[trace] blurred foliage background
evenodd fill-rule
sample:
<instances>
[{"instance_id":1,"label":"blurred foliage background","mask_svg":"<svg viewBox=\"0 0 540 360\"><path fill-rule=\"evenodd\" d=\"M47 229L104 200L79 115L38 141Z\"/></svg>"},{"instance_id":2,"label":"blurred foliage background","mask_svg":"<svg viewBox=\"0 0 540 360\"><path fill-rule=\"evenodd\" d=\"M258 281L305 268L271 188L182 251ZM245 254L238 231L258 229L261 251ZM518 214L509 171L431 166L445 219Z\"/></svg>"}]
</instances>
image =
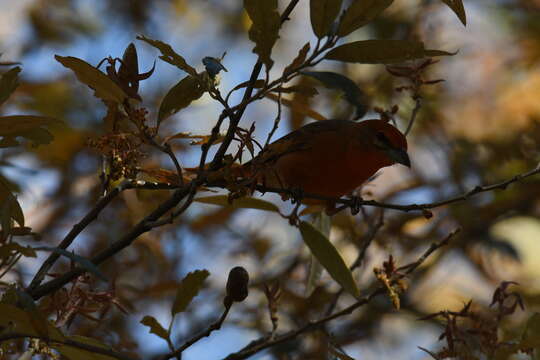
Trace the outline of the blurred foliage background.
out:
<instances>
[{"instance_id":1,"label":"blurred foliage background","mask_svg":"<svg viewBox=\"0 0 540 360\"><path fill-rule=\"evenodd\" d=\"M0 0L0 60L22 63L22 83L2 110L4 115L20 113L47 115L62 120L66 125L53 128L54 141L49 145L6 148L0 152L0 173L17 186L27 225L42 236L38 242L55 246L100 196L100 155L86 144L105 132L105 107L69 72L54 60L54 54L79 57L94 65L107 56L119 57L130 42L137 44L142 72L151 68L157 52L134 37L141 34L167 42L200 70L203 56L219 57L226 50L220 88L226 91L246 80L256 59L246 33L250 23L239 0L80 1L68 0ZM446 81L423 89L423 103L409 140L413 168L389 167L360 190L363 198L407 204L438 201L465 192L477 185L496 183L535 167L540 159L540 0L465 0L468 24L465 28L442 1L412 1L398 0L373 23L350 35L347 40L419 38L430 48L459 52L431 67L428 77ZM415 212L384 211L384 223L368 249L365 261L354 273L362 290L378 284L371 271L392 253L400 265L416 259L428 245L459 226L462 230L458 237L432 257L411 277L399 311L394 310L388 298L378 298L349 316L328 324L324 331L312 332L253 356L258 359L325 359L330 343L358 359L429 358L417 345L435 351L444 343L436 340L443 329L437 320L420 322L415 319L443 309L459 310L470 298L475 306L486 307L496 286L504 279L520 283L514 289L523 296L527 311L518 311L503 325L503 337L518 333L531 313L540 309L540 218L540 178L536 176L502 190L484 193L463 202L436 209L429 220ZM282 293L278 308L279 330L285 331L324 314L337 287L324 273L312 295L305 297L310 256L297 231L276 214L199 205L193 205L176 223L142 235L132 246L101 266L114 283L115 295L129 315L114 307L107 312L95 311L96 322L78 315L70 326L70 332L93 337L145 358L166 352L167 346L138 322L149 313L166 325L170 306L180 279L189 271L206 268L211 274L202 293L176 323L175 341L179 343L205 327L220 316L227 271L235 265L243 265L253 278L249 298L234 307L222 330L191 347L183 359L219 359L272 330L262 284L280 283ZM89 256L123 234L168 195L167 191L126 190L85 230L72 247L78 254ZM406 93L393 90L404 83L388 73L383 66L346 64L326 61L316 69L336 71L354 80L368 95L371 105L389 109L393 104L399 105L398 126L403 129L415 104ZM354 218L345 211L333 217L330 237L350 265L380 217L381 209L367 208ZM309 22L309 6L300 3L281 32L272 56L276 63L271 74L279 74L306 41L314 41ZM208 135L222 108L206 95L165 123L162 133L189 132ZM140 93L152 119L165 92L183 76L178 70L158 60L153 77L142 83ZM330 118L350 118L354 109L341 100L338 92L317 85L320 94L313 98L294 98ZM250 106L241 123L246 128L255 122L257 138L263 143L277 113L276 103L266 99ZM3 282L24 282L32 278L44 255L37 258L23 258ZM201 148L179 139L173 148L184 165L196 166ZM284 106L279 136L311 120ZM175 170L167 158L148 149L140 166ZM292 207L275 196L264 196L286 210ZM336 306L341 309L353 300L344 294ZM70 267L64 259L53 271L61 273ZM97 282L96 289L110 289L110 285ZM34 246L37 240L25 239Z\"/></svg>"}]
</instances>

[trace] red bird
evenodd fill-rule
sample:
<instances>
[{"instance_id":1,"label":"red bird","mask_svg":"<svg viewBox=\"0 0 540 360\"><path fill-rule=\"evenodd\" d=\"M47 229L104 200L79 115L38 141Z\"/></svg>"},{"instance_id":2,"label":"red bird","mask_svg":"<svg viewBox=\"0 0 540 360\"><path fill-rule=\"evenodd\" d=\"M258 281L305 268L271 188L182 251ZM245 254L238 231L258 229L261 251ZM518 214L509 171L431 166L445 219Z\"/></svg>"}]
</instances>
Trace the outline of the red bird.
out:
<instances>
[{"instance_id":1,"label":"red bird","mask_svg":"<svg viewBox=\"0 0 540 360\"><path fill-rule=\"evenodd\" d=\"M260 183L270 187L289 189L299 189L306 193L335 198L348 194L361 185L380 169L398 163L410 167L410 162L407 152L407 142L405 136L395 127L383 120L367 120L359 122L344 120L327 120L308 124L273 142L252 160L241 167L240 172L243 177L253 177Z\"/></svg>"}]
</instances>

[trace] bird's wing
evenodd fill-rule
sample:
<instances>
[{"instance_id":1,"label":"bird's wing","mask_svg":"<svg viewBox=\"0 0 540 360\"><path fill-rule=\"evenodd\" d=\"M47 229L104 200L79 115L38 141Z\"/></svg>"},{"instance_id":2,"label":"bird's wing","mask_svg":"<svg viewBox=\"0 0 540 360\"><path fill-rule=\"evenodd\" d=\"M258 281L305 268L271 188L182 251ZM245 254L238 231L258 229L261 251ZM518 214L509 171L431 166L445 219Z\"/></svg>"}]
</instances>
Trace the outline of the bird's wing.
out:
<instances>
[{"instance_id":1,"label":"bird's wing","mask_svg":"<svg viewBox=\"0 0 540 360\"><path fill-rule=\"evenodd\" d=\"M345 127L350 125L352 121L344 120L323 120L325 121L314 122L306 125L288 134L272 143L257 155L254 161L259 164L266 164L271 163L283 156L292 153L300 151L308 150L314 142L314 138L321 135L342 130Z\"/></svg>"}]
</instances>

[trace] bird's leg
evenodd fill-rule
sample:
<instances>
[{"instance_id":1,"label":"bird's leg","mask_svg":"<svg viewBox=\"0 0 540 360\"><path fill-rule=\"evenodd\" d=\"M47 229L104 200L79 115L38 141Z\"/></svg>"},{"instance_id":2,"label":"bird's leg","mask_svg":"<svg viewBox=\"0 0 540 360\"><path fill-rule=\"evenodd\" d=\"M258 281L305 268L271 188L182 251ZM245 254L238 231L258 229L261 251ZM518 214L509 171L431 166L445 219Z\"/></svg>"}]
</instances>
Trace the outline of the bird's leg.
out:
<instances>
[{"instance_id":1,"label":"bird's leg","mask_svg":"<svg viewBox=\"0 0 540 360\"><path fill-rule=\"evenodd\" d=\"M301 204L301 202L297 202L293 210L290 215L287 216L290 225L294 226L298 226L300 221L298 214L298 211Z\"/></svg>"},{"instance_id":2,"label":"bird's leg","mask_svg":"<svg viewBox=\"0 0 540 360\"><path fill-rule=\"evenodd\" d=\"M343 204L337 207L336 208L336 203L332 201L328 201L326 205L325 212L328 216L332 216L343 210L347 208L351 208L351 215L355 216L359 212L362 205L363 199L358 196L352 196L349 204Z\"/></svg>"},{"instance_id":3,"label":"bird's leg","mask_svg":"<svg viewBox=\"0 0 540 360\"><path fill-rule=\"evenodd\" d=\"M351 204L349 205L351 210L351 215L353 215L353 216L359 213L362 205L363 201L362 197L358 196L352 196L350 200L351 200Z\"/></svg>"},{"instance_id":4,"label":"bird's leg","mask_svg":"<svg viewBox=\"0 0 540 360\"><path fill-rule=\"evenodd\" d=\"M302 188L290 188L289 191L289 193L292 204L300 204L304 197L304 192Z\"/></svg>"}]
</instances>

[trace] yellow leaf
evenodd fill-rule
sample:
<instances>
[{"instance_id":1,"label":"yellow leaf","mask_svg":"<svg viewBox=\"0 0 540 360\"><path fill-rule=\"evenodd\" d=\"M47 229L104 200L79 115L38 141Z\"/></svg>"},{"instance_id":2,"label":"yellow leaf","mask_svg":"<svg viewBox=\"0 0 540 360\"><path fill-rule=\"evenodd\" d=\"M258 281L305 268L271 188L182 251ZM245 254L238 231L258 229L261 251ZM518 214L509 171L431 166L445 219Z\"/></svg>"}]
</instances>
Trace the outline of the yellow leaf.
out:
<instances>
[{"instance_id":1,"label":"yellow leaf","mask_svg":"<svg viewBox=\"0 0 540 360\"><path fill-rule=\"evenodd\" d=\"M94 95L103 100L115 102L121 104L127 97L126 93L112 80L96 68L82 60L71 56L64 57L55 54L55 59L64 66L72 70L80 81L94 90Z\"/></svg>"},{"instance_id":2,"label":"yellow leaf","mask_svg":"<svg viewBox=\"0 0 540 360\"><path fill-rule=\"evenodd\" d=\"M271 68L273 64L271 57L271 51L274 44L278 38L278 34L280 26L280 17L277 8L278 0L244 0L244 7L252 23L249 33L249 37L256 45L252 52L257 54L262 62L265 64L267 69Z\"/></svg>"},{"instance_id":3,"label":"yellow leaf","mask_svg":"<svg viewBox=\"0 0 540 360\"><path fill-rule=\"evenodd\" d=\"M356 298L358 298L360 294L352 275L352 274L337 250L326 236L310 224L304 221L300 222L300 230L303 240L309 248L311 252L319 262L326 270L332 278L342 286L344 290Z\"/></svg>"},{"instance_id":4,"label":"yellow leaf","mask_svg":"<svg viewBox=\"0 0 540 360\"><path fill-rule=\"evenodd\" d=\"M205 91L201 85L199 79L196 77L188 75L171 88L165 96L160 105L158 116L158 127L160 122L191 104L191 102L201 97Z\"/></svg>"},{"instance_id":5,"label":"yellow leaf","mask_svg":"<svg viewBox=\"0 0 540 360\"><path fill-rule=\"evenodd\" d=\"M398 40L365 40L345 44L331 50L325 56L326 59L348 62L366 64L382 64L397 63L427 57L453 55L452 53L436 50L428 50L424 48L424 44L418 41Z\"/></svg>"},{"instance_id":6,"label":"yellow leaf","mask_svg":"<svg viewBox=\"0 0 540 360\"><path fill-rule=\"evenodd\" d=\"M393 3L393 0L355 0L343 14L341 18L337 34L341 37L345 36L374 20L382 12Z\"/></svg>"},{"instance_id":7,"label":"yellow leaf","mask_svg":"<svg viewBox=\"0 0 540 360\"><path fill-rule=\"evenodd\" d=\"M148 316L144 316L140 323L150 328L150 333L156 334L156 335L165 340L169 340L169 335L167 331L163 327L154 317L150 316L146 315Z\"/></svg>"},{"instance_id":8,"label":"yellow leaf","mask_svg":"<svg viewBox=\"0 0 540 360\"><path fill-rule=\"evenodd\" d=\"M327 35L328 35L336 18L339 13L341 9L342 0L310 0L310 16L312 28L315 34L318 38L322 38Z\"/></svg>"},{"instance_id":9,"label":"yellow leaf","mask_svg":"<svg viewBox=\"0 0 540 360\"><path fill-rule=\"evenodd\" d=\"M209 272L206 270L196 270L191 272L186 275L177 289L176 295L171 311L172 316L176 315L177 313L185 311L188 306L191 302L194 297L198 294L205 280L209 276Z\"/></svg>"}]
</instances>

